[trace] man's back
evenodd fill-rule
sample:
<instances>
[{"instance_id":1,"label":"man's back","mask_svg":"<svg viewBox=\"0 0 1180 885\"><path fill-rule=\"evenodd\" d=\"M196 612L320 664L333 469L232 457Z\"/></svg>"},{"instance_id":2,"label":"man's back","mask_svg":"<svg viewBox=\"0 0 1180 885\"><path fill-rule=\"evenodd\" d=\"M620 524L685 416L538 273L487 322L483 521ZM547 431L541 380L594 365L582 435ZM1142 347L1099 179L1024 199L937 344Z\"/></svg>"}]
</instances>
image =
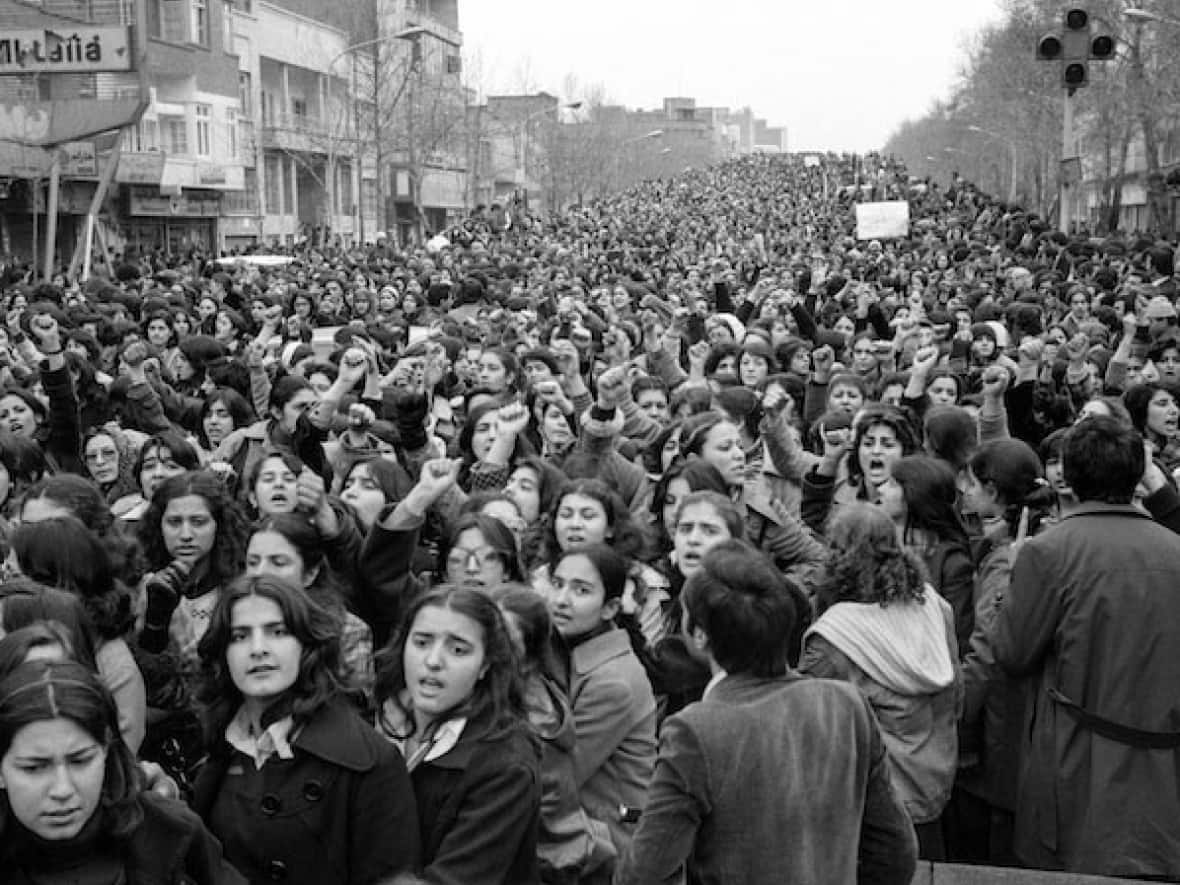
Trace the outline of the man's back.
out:
<instances>
[{"instance_id":1,"label":"man's back","mask_svg":"<svg viewBox=\"0 0 1180 885\"><path fill-rule=\"evenodd\" d=\"M915 863L915 846L909 819L890 785L887 757L875 719L859 692L844 683L789 675L782 678L726 677L700 701L664 723L660 755L642 820L621 882L668 882L681 858L689 854L696 879L703 885L740 882L749 885L790 881L850 885L858 881L858 872L879 883L909 883Z\"/></svg>"},{"instance_id":2,"label":"man's back","mask_svg":"<svg viewBox=\"0 0 1180 885\"><path fill-rule=\"evenodd\" d=\"M1019 788L1016 847L1025 863L1080 872L1123 876L1180 875L1180 768L1177 750L1148 750L1120 732L1099 733L1105 726L1080 721L1088 713L1114 725L1145 732L1180 733L1180 697L1174 685L1180 654L1180 538L1131 507L1087 503L1047 533L1031 541L1016 559L1009 591L997 623L996 658L1013 675L1037 674Z\"/></svg>"}]
</instances>

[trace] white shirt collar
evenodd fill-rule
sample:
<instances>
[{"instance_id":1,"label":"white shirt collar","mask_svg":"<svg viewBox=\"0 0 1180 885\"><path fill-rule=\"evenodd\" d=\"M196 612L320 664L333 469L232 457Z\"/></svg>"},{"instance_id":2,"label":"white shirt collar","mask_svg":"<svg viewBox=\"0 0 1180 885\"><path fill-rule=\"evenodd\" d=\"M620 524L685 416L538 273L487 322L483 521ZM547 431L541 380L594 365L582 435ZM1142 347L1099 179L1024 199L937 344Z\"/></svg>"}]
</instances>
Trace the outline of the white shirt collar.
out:
<instances>
[{"instance_id":1,"label":"white shirt collar","mask_svg":"<svg viewBox=\"0 0 1180 885\"><path fill-rule=\"evenodd\" d=\"M279 759L294 759L294 753L290 743L293 738L292 732L294 724L292 716L288 716L274 722L260 733L256 733L243 705L227 727L225 733L226 740L231 746L253 760L257 769L261 768L270 757L277 755Z\"/></svg>"}]
</instances>

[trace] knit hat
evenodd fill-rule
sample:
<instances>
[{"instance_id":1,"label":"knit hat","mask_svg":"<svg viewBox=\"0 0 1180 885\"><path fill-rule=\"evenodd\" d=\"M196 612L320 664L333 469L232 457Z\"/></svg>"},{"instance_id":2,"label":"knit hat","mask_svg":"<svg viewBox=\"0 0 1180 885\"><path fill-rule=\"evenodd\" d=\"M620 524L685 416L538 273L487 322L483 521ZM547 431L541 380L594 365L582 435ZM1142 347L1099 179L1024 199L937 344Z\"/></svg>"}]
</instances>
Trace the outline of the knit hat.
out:
<instances>
[{"instance_id":1,"label":"knit hat","mask_svg":"<svg viewBox=\"0 0 1180 885\"><path fill-rule=\"evenodd\" d=\"M1177 312L1173 304L1165 296L1155 296L1149 302L1144 313L1145 317L1149 320L1156 320L1177 319Z\"/></svg>"}]
</instances>

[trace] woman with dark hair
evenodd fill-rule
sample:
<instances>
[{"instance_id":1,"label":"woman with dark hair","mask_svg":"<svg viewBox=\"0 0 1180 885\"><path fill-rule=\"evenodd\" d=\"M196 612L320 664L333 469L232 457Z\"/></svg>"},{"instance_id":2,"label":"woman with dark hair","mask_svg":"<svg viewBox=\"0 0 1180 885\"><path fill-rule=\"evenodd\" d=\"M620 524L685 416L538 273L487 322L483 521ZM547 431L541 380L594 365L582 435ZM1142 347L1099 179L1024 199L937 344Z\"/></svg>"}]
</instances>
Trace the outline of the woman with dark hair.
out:
<instances>
[{"instance_id":1,"label":"woman with dark hair","mask_svg":"<svg viewBox=\"0 0 1180 885\"><path fill-rule=\"evenodd\" d=\"M478 366L478 375L479 385L495 394L512 393L521 389L520 369L518 361L513 354L502 348L487 348L481 354Z\"/></svg>"},{"instance_id":2,"label":"woman with dark hair","mask_svg":"<svg viewBox=\"0 0 1180 885\"><path fill-rule=\"evenodd\" d=\"M193 806L225 847L227 858L253 882L290 876L298 880L333 885L367 885L413 871L418 861L417 815L403 757L379 737L342 696L340 622L297 585L271 574L239 578L222 592L200 644L202 682L199 695L205 706L205 729L210 758L197 776Z\"/></svg>"},{"instance_id":3,"label":"woman with dark hair","mask_svg":"<svg viewBox=\"0 0 1180 885\"><path fill-rule=\"evenodd\" d=\"M122 497L111 505L111 511L117 519L133 523L142 518L156 489L167 479L185 472L201 469L200 454L179 431L170 430L155 434L143 443L133 466L133 475L138 485L138 490Z\"/></svg>"},{"instance_id":4,"label":"woman with dark hair","mask_svg":"<svg viewBox=\"0 0 1180 885\"><path fill-rule=\"evenodd\" d=\"M397 633L377 660L378 729L403 750L417 802L422 851L422 880L433 885L464 882L485 885L537 885L539 881L537 839L541 800L540 752L526 716L517 657L502 614L487 593L463 588L439 587L414 599Z\"/></svg>"},{"instance_id":5,"label":"woman with dark hair","mask_svg":"<svg viewBox=\"0 0 1180 885\"><path fill-rule=\"evenodd\" d=\"M98 640L81 600L75 595L19 575L6 577L0 589L0 633L9 633L39 623L51 623L60 626L67 638L66 648L70 658L97 672L96 649ZM127 727L125 714L120 714L121 731Z\"/></svg>"},{"instance_id":6,"label":"woman with dark hair","mask_svg":"<svg viewBox=\"0 0 1180 885\"><path fill-rule=\"evenodd\" d=\"M219 844L183 804L145 791L132 754L119 738L115 704L93 673L77 662L41 662L25 663L0 680L0 794L5 813L0 814L0 868L14 885L49 881L116 882L138 885L186 880L201 885L244 885L245 880L223 860Z\"/></svg>"},{"instance_id":7,"label":"woman with dark hair","mask_svg":"<svg viewBox=\"0 0 1180 885\"><path fill-rule=\"evenodd\" d=\"M960 475L980 442L978 425L975 419L966 409L953 405L934 405L926 411L923 421L925 450L928 454L948 464L956 476Z\"/></svg>"},{"instance_id":8,"label":"woman with dark hair","mask_svg":"<svg viewBox=\"0 0 1180 885\"><path fill-rule=\"evenodd\" d=\"M732 500L744 511L746 522L746 536L752 544L767 552L777 565L795 580L806 584L824 555L823 547L811 537L799 519L775 503L760 472L748 477L746 453L742 446L741 431L735 423L719 413L712 412L691 418L684 423L681 436L681 451L685 457L699 457L718 471Z\"/></svg>"},{"instance_id":9,"label":"woman with dark hair","mask_svg":"<svg viewBox=\"0 0 1180 885\"><path fill-rule=\"evenodd\" d=\"M490 593L502 612L521 665L524 687L524 702L530 724L542 742L542 802L537 848L542 883L590 882L607 874L617 856L607 824L590 816L582 805L576 777L576 727L563 681L550 670L554 654L552 623L545 600L526 586L503 583Z\"/></svg>"},{"instance_id":10,"label":"woman with dark hair","mask_svg":"<svg viewBox=\"0 0 1180 885\"><path fill-rule=\"evenodd\" d=\"M179 394L192 397L203 395L210 365L226 357L226 348L218 341L208 335L191 335L179 339L178 352L173 358L172 362L175 373L171 384Z\"/></svg>"},{"instance_id":11,"label":"woman with dark hair","mask_svg":"<svg viewBox=\"0 0 1180 885\"><path fill-rule=\"evenodd\" d=\"M243 571L246 528L244 517L218 477L206 471L193 471L166 479L155 491L138 529L147 565L155 572L145 580L146 606L139 644L147 653L161 653L172 639L180 656L182 673L196 672L198 642L208 627L221 589Z\"/></svg>"},{"instance_id":12,"label":"woman with dark hair","mask_svg":"<svg viewBox=\"0 0 1180 885\"><path fill-rule=\"evenodd\" d=\"M381 513L404 499L414 484L404 467L394 460L378 457L355 462L344 475L339 498L351 511L363 533L368 533Z\"/></svg>"},{"instance_id":13,"label":"woman with dark hair","mask_svg":"<svg viewBox=\"0 0 1180 885\"><path fill-rule=\"evenodd\" d=\"M997 614L1008 587L1019 542L1034 536L1055 513L1054 493L1046 480L1039 456L1027 443L1017 440L998 440L984 444L972 458L966 472L965 506L980 516L985 532L980 547L974 626L967 646L961 649L965 697L960 727L961 755L974 764L961 765L956 786L956 800L966 819L982 823L983 843L978 830L974 833L948 831L948 837L967 837L953 847L961 858L986 863L1008 864L1014 861L1011 839L1016 800L1026 696L1023 684L1006 676L996 665L993 647Z\"/></svg>"},{"instance_id":14,"label":"woman with dark hair","mask_svg":"<svg viewBox=\"0 0 1180 885\"><path fill-rule=\"evenodd\" d=\"M48 466L43 452L39 444L33 440L6 432L0 432L0 526L6 529L10 520L15 516L22 498L29 488L42 480Z\"/></svg>"},{"instance_id":15,"label":"woman with dark hair","mask_svg":"<svg viewBox=\"0 0 1180 885\"><path fill-rule=\"evenodd\" d=\"M284 579L301 587L321 606L341 622L342 683L350 690L366 698L372 686L372 634L370 628L346 607L346 596L327 561L326 550L329 546L315 525L301 514L279 513L265 516L253 528L246 549L245 572L247 576L270 575Z\"/></svg>"},{"instance_id":16,"label":"woman with dark hair","mask_svg":"<svg viewBox=\"0 0 1180 885\"><path fill-rule=\"evenodd\" d=\"M75 594L81 601L97 634L96 665L104 683L114 696L120 711L121 728L128 746L136 753L142 743L146 725L146 694L143 678L126 640L134 621L131 593L116 580L104 543L74 516L61 517L21 526L11 535L8 566L15 565L16 572L37 582Z\"/></svg>"},{"instance_id":17,"label":"woman with dark hair","mask_svg":"<svg viewBox=\"0 0 1180 885\"><path fill-rule=\"evenodd\" d=\"M100 427L92 427L84 434L82 446L83 460L87 474L98 486L109 504L113 504L128 495L133 495L138 487L134 465L138 457L137 452L123 432L112 425L105 425Z\"/></svg>"},{"instance_id":18,"label":"woman with dark hair","mask_svg":"<svg viewBox=\"0 0 1180 885\"><path fill-rule=\"evenodd\" d=\"M199 422L196 431L197 440L205 453L211 453L235 430L246 427L254 421L254 413L252 407L238 391L227 387L219 387L211 392L205 397L199 415Z\"/></svg>"},{"instance_id":19,"label":"woman with dark hair","mask_svg":"<svg viewBox=\"0 0 1180 885\"><path fill-rule=\"evenodd\" d=\"M950 606L926 583L922 562L902 544L891 520L880 507L858 502L846 506L833 516L828 534L831 552L825 575L816 590L817 618L805 635L799 670L817 677L843 680L856 686L876 712L891 760L894 787L915 824L922 858L937 860L945 855L938 819L949 798L957 769L957 719L963 693Z\"/></svg>"},{"instance_id":20,"label":"woman with dark hair","mask_svg":"<svg viewBox=\"0 0 1180 885\"><path fill-rule=\"evenodd\" d=\"M621 628L623 593L628 580L628 560L601 542L567 548L554 566L548 601L554 626L570 648L570 703L574 716L576 735L574 754L576 781L586 812L607 824L618 855L626 853L656 757L656 705L647 674L632 646L632 630Z\"/></svg>"},{"instance_id":21,"label":"woman with dark hair","mask_svg":"<svg viewBox=\"0 0 1180 885\"><path fill-rule=\"evenodd\" d=\"M23 664L39 661L65 661L74 660L73 645L68 631L60 623L53 621L39 621L0 635L0 680Z\"/></svg>"},{"instance_id":22,"label":"woman with dark hair","mask_svg":"<svg viewBox=\"0 0 1180 885\"><path fill-rule=\"evenodd\" d=\"M893 406L875 405L862 409L851 426L820 422L816 429L823 447L822 459L804 476L801 515L806 525L818 534L823 534L829 518L842 506L856 500L876 501L879 489L889 478L892 466L899 458L917 453L921 448L920 432L908 412Z\"/></svg>"},{"instance_id":23,"label":"woman with dark hair","mask_svg":"<svg viewBox=\"0 0 1180 885\"><path fill-rule=\"evenodd\" d=\"M1174 389L1155 382L1146 382L1130 388L1123 397L1132 424L1152 447L1153 456L1170 476L1180 465L1180 413Z\"/></svg>"},{"instance_id":24,"label":"woman with dark hair","mask_svg":"<svg viewBox=\"0 0 1180 885\"><path fill-rule=\"evenodd\" d=\"M947 464L937 459L921 456L908 456L893 464L890 478L879 488L879 505L894 522L902 542L922 557L932 586L950 605L954 613L956 638L959 650L965 650L974 625L975 611L974 587L975 571L969 538L958 509L958 491L956 477Z\"/></svg>"},{"instance_id":25,"label":"woman with dark hair","mask_svg":"<svg viewBox=\"0 0 1180 885\"><path fill-rule=\"evenodd\" d=\"M64 336L56 318L49 312L39 312L28 318L27 327L31 337L21 343L28 350L28 362L38 361L40 381L45 393L47 405L26 389L11 387L0 390L0 426L12 433L41 443L50 471L81 472L81 423L79 398L64 353ZM22 327L27 322L22 314Z\"/></svg>"},{"instance_id":26,"label":"woman with dark hair","mask_svg":"<svg viewBox=\"0 0 1180 885\"><path fill-rule=\"evenodd\" d=\"M269 413L267 417L248 426L236 429L226 436L213 452L211 460L226 462L232 467L237 480L236 491L245 493L244 478L249 475L255 463L266 454L276 450L296 455L313 471L329 480L331 475L322 444L327 432L311 423L309 413L321 399L306 379L296 375L285 375L273 384L268 397Z\"/></svg>"},{"instance_id":27,"label":"woman with dark hair","mask_svg":"<svg viewBox=\"0 0 1180 885\"><path fill-rule=\"evenodd\" d=\"M449 539L439 548L439 559L436 574L448 584L475 589L488 588L507 581L522 582L524 578L515 538L510 529L500 519L480 514L468 514L461 517L452 529Z\"/></svg>"}]
</instances>

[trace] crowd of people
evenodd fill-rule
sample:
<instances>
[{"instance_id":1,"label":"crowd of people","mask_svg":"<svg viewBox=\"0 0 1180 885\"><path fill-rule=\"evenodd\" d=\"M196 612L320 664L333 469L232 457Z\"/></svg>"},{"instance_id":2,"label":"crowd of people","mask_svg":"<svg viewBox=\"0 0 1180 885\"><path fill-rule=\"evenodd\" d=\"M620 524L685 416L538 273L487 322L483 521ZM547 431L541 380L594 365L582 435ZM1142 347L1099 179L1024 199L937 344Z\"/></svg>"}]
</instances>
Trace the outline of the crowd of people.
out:
<instances>
[{"instance_id":1,"label":"crowd of people","mask_svg":"<svg viewBox=\"0 0 1180 885\"><path fill-rule=\"evenodd\" d=\"M948 188L910 178L897 161L830 156L819 166L795 156L746 156L546 216L482 209L422 247L301 248L266 256L123 254L111 276L30 284L19 266L5 271L0 355L0 864L6 882L423 883L446 885L781 881L910 883L918 858L1180 881L1180 696L1171 685L1180 651L1180 336L1173 244L1145 236L1073 237L957 178ZM858 239L855 206L862 200L908 201L908 237Z\"/></svg>"}]
</instances>

